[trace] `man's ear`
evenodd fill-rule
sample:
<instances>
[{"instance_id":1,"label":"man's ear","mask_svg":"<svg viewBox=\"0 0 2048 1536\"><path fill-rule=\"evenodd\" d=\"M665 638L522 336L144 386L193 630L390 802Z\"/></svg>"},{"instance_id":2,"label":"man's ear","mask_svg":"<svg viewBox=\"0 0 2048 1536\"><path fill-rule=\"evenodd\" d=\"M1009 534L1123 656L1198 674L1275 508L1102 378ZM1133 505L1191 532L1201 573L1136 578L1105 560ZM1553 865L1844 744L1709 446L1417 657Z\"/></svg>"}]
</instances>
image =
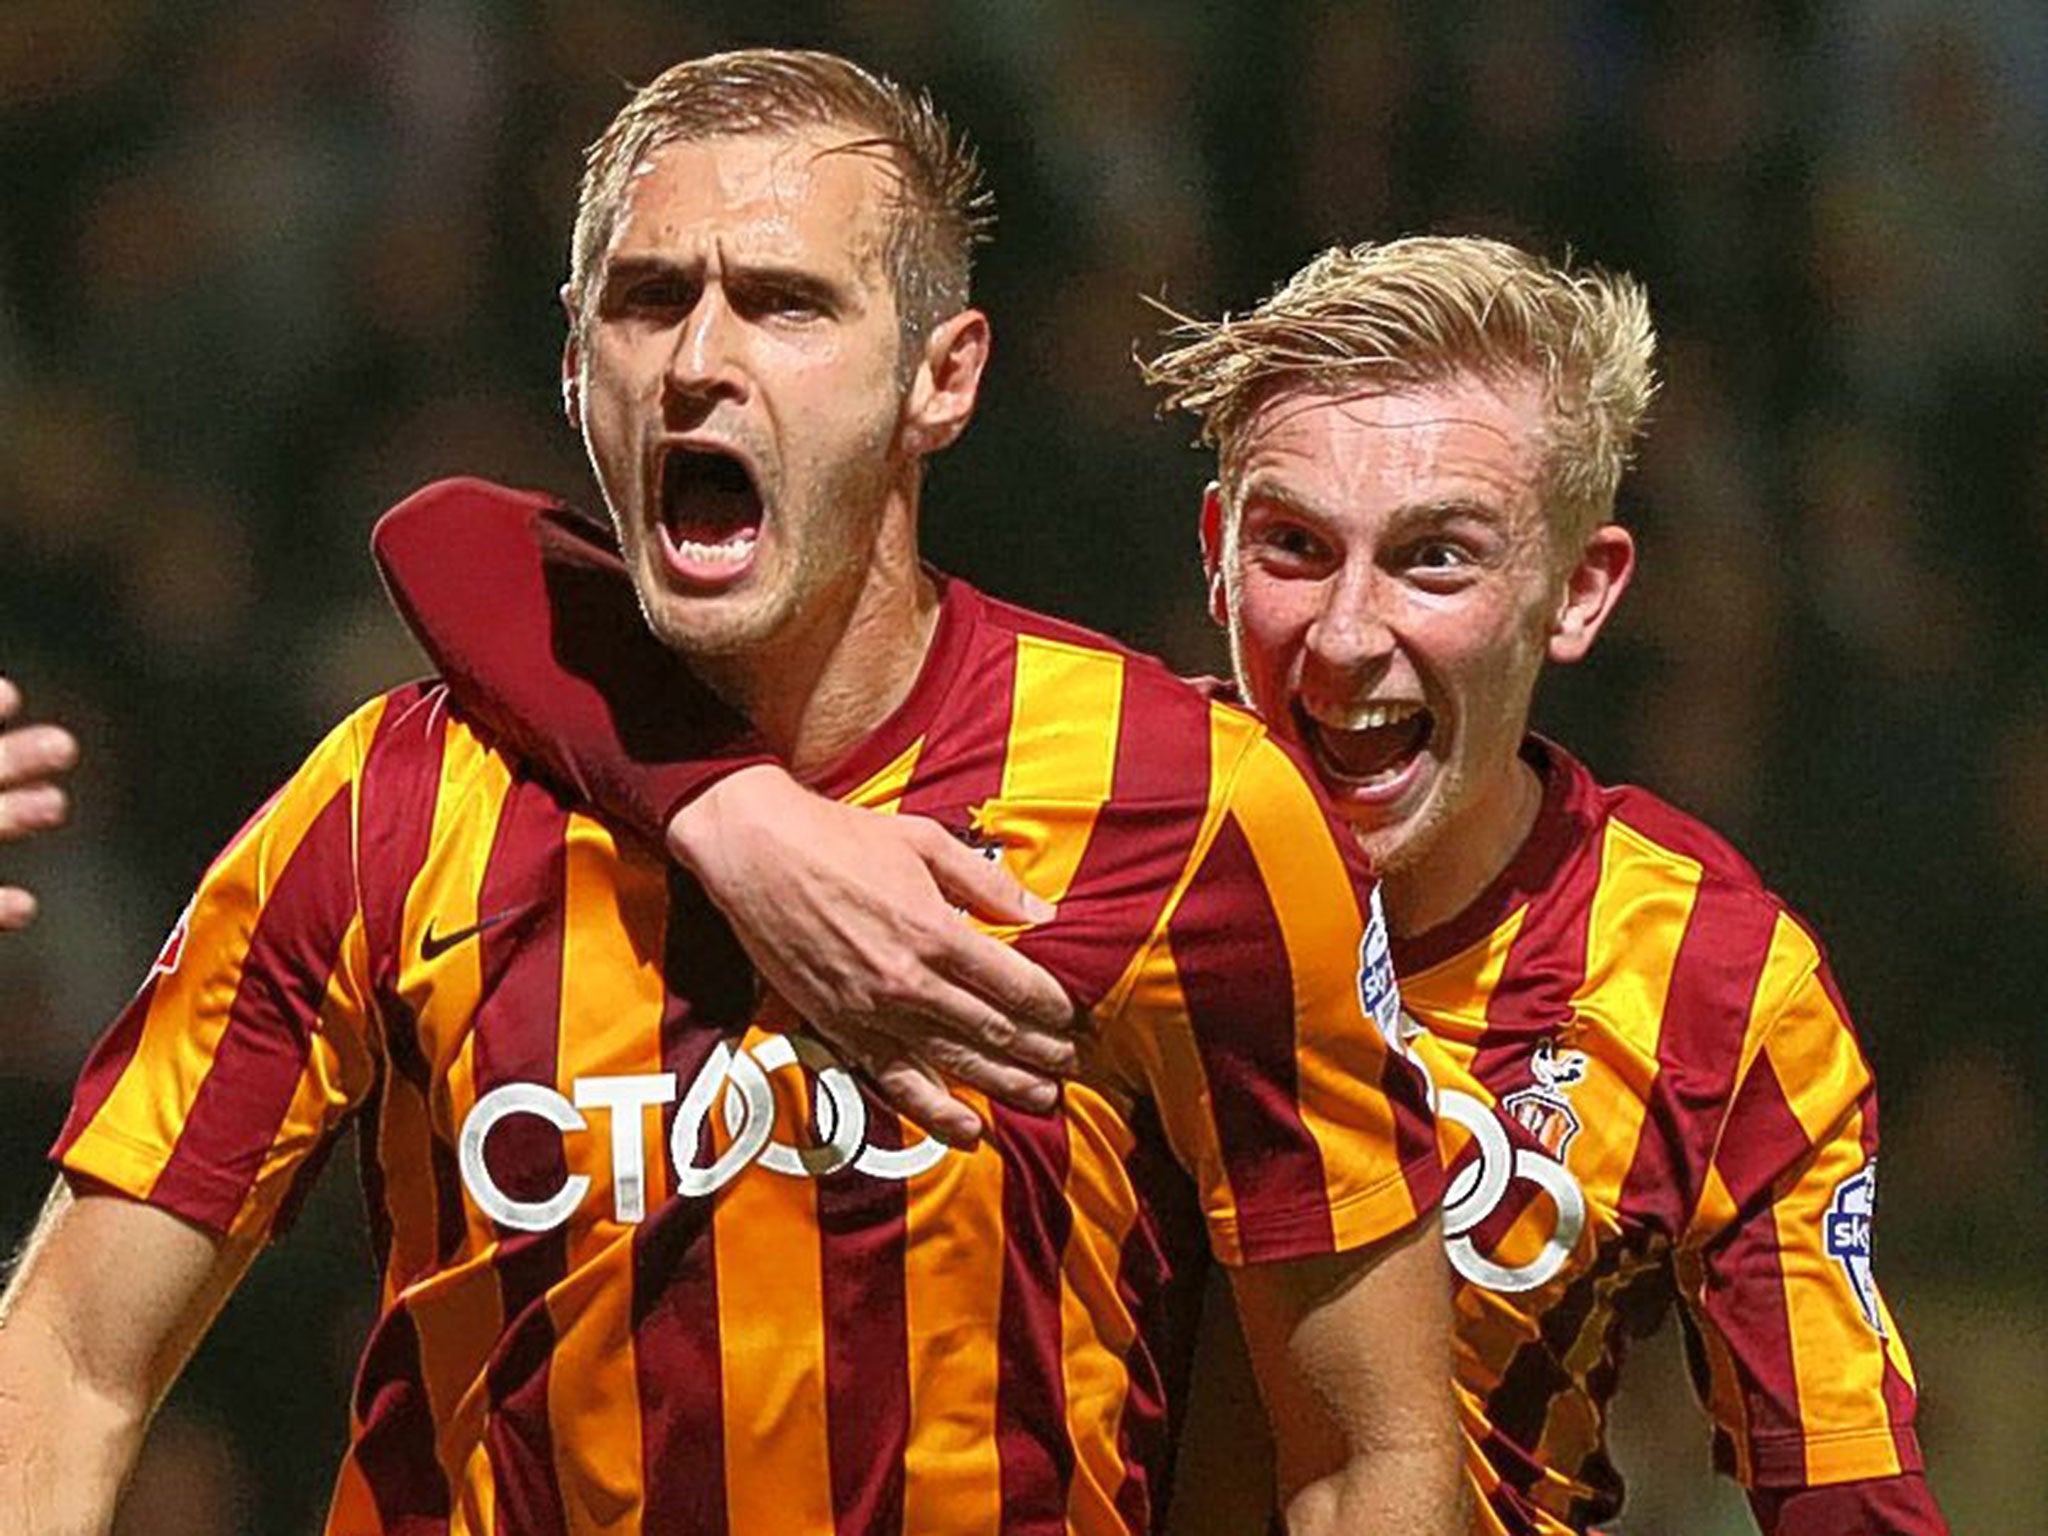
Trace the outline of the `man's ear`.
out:
<instances>
[{"instance_id":1,"label":"man's ear","mask_svg":"<svg viewBox=\"0 0 2048 1536\"><path fill-rule=\"evenodd\" d=\"M967 309L938 324L924 341L905 404L905 442L910 451L920 456L940 451L958 438L972 417L991 346L991 330L986 316L978 310Z\"/></svg>"},{"instance_id":2,"label":"man's ear","mask_svg":"<svg viewBox=\"0 0 2048 1536\"><path fill-rule=\"evenodd\" d=\"M1548 642L1548 658L1559 663L1573 663L1586 656L1630 582L1635 564L1635 546L1630 532L1616 524L1603 524L1590 534L1567 575Z\"/></svg>"},{"instance_id":3,"label":"man's ear","mask_svg":"<svg viewBox=\"0 0 2048 1536\"><path fill-rule=\"evenodd\" d=\"M562 405L565 417L572 431L580 433L582 429L580 387L580 332L579 315L571 286L564 282L558 295L564 310L567 326L562 355L561 374Z\"/></svg>"},{"instance_id":4,"label":"man's ear","mask_svg":"<svg viewBox=\"0 0 2048 1536\"><path fill-rule=\"evenodd\" d=\"M1218 625L1227 625L1228 609L1223 567L1223 494L1220 482L1211 480L1204 491L1200 516L1200 540L1204 567L1207 579L1209 606L1212 618Z\"/></svg>"}]
</instances>

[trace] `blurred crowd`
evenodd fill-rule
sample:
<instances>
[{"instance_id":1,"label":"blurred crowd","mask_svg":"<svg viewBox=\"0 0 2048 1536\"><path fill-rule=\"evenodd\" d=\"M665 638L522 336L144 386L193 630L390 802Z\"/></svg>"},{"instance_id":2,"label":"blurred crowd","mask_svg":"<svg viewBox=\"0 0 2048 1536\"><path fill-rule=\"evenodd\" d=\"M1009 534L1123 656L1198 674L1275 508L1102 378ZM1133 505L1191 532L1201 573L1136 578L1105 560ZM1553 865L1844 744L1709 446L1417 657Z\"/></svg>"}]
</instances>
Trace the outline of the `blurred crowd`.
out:
<instances>
[{"instance_id":1,"label":"blurred crowd","mask_svg":"<svg viewBox=\"0 0 2048 1536\"><path fill-rule=\"evenodd\" d=\"M1193 518L1206 467L1184 422L1159 423L1131 363L1161 324L1141 295L1196 313L1247 306L1324 244L1420 231L1490 232L1638 274L1655 300L1667 382L1625 504L1645 547L1642 579L1592 664L1556 681L1538 716L1608 778L1640 780L1729 832L1823 933L1880 1072L1886 1108L1881 1269L1917 1346L1935 1479L1961 1530L2048 1502L2037 1444L2048 1351L2048 1206L2035 1185L2048 1067L2033 984L2048 955L2048 283L2048 14L2035 0L1735 0L1712 6L1593 0L1452 0L1431 4L872 0L714 8L638 0L332 0L314 7L203 0L12 0L0 40L0 665L85 741L74 832L7 865L45 898L36 935L0 945L0 1218L23 1232L46 1178L37 1165L84 1049L134 984L209 854L345 707L421 667L378 590L364 547L373 516L422 481L459 472L591 496L556 402L560 283L581 149L635 83L677 57L745 42L815 43L924 84L982 147L1001 217L978 280L998 341L981 422L933 471L929 542L939 562L1002 594L1115 630L1195 671L1222 667L1200 600ZM310 1529L324 1500L367 1284L344 1179L329 1189L214 1340L143 1472L154 1536ZM1624 1530L1745 1528L1691 1480L1706 1451L1664 1339L1623 1423L1641 1498Z\"/></svg>"}]
</instances>

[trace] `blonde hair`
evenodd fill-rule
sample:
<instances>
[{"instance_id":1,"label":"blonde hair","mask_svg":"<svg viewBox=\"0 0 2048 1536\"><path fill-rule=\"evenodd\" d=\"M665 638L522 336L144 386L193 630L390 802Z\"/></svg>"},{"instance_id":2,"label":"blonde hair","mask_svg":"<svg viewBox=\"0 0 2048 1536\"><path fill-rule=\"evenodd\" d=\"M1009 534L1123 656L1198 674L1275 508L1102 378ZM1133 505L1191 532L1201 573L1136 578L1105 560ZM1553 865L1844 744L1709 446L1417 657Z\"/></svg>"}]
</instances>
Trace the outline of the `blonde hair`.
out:
<instances>
[{"instance_id":1,"label":"blonde hair","mask_svg":"<svg viewBox=\"0 0 2048 1536\"><path fill-rule=\"evenodd\" d=\"M1248 314L1205 323L1178 315L1168 349L1140 366L1146 382L1164 390L1160 411L1183 409L1201 418L1200 440L1218 446L1226 486L1232 479L1244 429L1261 403L1279 389L1425 388L1465 373L1496 381L1530 375L1541 382L1548 414L1546 503L1555 529L1573 548L1595 524L1612 518L1617 489L1656 389L1654 333L1645 289L1628 275L1554 266L1506 242L1474 237L1413 237L1326 250Z\"/></svg>"},{"instance_id":2,"label":"blonde hair","mask_svg":"<svg viewBox=\"0 0 2048 1536\"><path fill-rule=\"evenodd\" d=\"M942 320L968 306L973 246L987 238L994 212L974 151L935 108L930 98L833 54L810 50L744 49L679 62L636 92L587 151L572 241L569 288L579 315L587 315L588 288L610 241L633 168L666 143L841 124L866 135L846 147L885 150L897 175L882 251L907 343L919 342Z\"/></svg>"}]
</instances>

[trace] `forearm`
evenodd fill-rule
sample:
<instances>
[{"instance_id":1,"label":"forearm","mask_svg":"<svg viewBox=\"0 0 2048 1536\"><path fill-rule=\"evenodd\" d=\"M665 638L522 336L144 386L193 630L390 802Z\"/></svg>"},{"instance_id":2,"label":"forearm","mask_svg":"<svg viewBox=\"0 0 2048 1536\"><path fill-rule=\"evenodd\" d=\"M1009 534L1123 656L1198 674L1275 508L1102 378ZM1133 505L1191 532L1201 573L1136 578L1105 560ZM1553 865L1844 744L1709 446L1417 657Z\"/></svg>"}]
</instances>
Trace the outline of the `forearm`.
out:
<instances>
[{"instance_id":1,"label":"forearm","mask_svg":"<svg viewBox=\"0 0 2048 1536\"><path fill-rule=\"evenodd\" d=\"M16 1310L0 1327L0 1528L14 1536L98 1536L110 1529L118 1497L138 1452L148 1415L147 1402L110 1394L92 1385L51 1327Z\"/></svg>"},{"instance_id":2,"label":"forearm","mask_svg":"<svg viewBox=\"0 0 2048 1536\"><path fill-rule=\"evenodd\" d=\"M1337 1472L1304 1485L1286 1503L1284 1513L1287 1536L1351 1536L1355 1533L1386 1531L1444 1536L1465 1532L1468 1523L1460 1481L1445 1473L1446 1461L1455 1461L1456 1446L1440 1440L1410 1445L1389 1445L1354 1459Z\"/></svg>"}]
</instances>

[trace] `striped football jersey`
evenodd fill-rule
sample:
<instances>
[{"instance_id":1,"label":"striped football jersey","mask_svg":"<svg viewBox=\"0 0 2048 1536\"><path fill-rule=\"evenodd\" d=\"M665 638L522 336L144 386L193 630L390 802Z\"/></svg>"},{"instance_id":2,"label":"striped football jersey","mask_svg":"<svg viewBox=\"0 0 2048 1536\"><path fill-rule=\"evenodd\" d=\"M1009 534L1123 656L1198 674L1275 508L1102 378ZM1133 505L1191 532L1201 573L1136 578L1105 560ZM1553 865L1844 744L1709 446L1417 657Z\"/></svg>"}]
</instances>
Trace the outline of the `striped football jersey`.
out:
<instances>
[{"instance_id":1,"label":"striped football jersey","mask_svg":"<svg viewBox=\"0 0 2048 1536\"><path fill-rule=\"evenodd\" d=\"M767 996L702 891L501 752L426 684L396 690L342 724L207 872L173 942L88 1064L56 1151L65 1169L239 1239L260 1240L286 1222L329 1143L355 1124L382 1286L328 1528L332 1534L1138 1532L1155 1526L1184 1369L1192 1293L1208 1253L1231 1265L1346 1251L1408 1229L1436 1204L1443 1177L1422 1080L1360 984L1370 893L1360 863L1297 763L1248 716L1202 699L1149 660L946 582L938 634L911 698L821 785L866 807L932 816L1060 905L1051 924L1003 935L1051 969L1092 1022L1081 1074L1047 1117L975 1101L991 1132L974 1150L946 1150L891 1114Z\"/></svg>"},{"instance_id":2,"label":"striped football jersey","mask_svg":"<svg viewBox=\"0 0 2048 1536\"><path fill-rule=\"evenodd\" d=\"M1443 1222L1457 1283L1457 1381L1481 1530L1523 1536L1580 1531L1620 1509L1622 1482L1606 1451L1606 1410L1627 1347L1678 1302L1699 1389L1711 1413L1716 1464L1759 1493L1909 1476L1927 1520L1883 1529L1941 1530L1920 1482L1913 1369L1869 1267L1877 1127L1873 1080L1816 940L1738 855L1709 830L1637 788L1604 788L1561 749L1533 740L1525 750L1547 785L1536 828L1512 865L1472 907L1444 927L1396 946L1410 1049L1431 1077L1450 1179Z\"/></svg>"}]
</instances>

